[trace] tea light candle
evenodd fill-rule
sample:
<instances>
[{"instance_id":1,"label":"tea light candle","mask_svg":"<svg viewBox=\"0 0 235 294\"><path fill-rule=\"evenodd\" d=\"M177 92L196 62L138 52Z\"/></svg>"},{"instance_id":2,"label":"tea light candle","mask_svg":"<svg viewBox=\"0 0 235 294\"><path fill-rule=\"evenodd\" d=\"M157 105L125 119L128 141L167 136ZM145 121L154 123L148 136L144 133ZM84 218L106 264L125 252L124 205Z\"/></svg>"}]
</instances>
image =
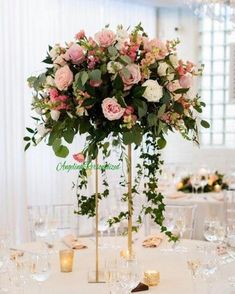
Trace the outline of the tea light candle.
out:
<instances>
[{"instance_id":1,"label":"tea light candle","mask_svg":"<svg viewBox=\"0 0 235 294\"><path fill-rule=\"evenodd\" d=\"M214 191L216 192L220 192L221 190L221 186L218 184L217 183L214 187Z\"/></svg>"},{"instance_id":2,"label":"tea light candle","mask_svg":"<svg viewBox=\"0 0 235 294\"><path fill-rule=\"evenodd\" d=\"M135 253L133 252L130 254L129 250L124 250L124 249L120 251L120 256L123 258L128 260L129 258L129 260L135 258Z\"/></svg>"},{"instance_id":3,"label":"tea light candle","mask_svg":"<svg viewBox=\"0 0 235 294\"><path fill-rule=\"evenodd\" d=\"M72 272L73 264L74 251L72 250L62 250L58 253L60 254L60 266L61 272Z\"/></svg>"},{"instance_id":4,"label":"tea light candle","mask_svg":"<svg viewBox=\"0 0 235 294\"><path fill-rule=\"evenodd\" d=\"M144 282L149 286L155 286L159 284L160 280L160 273L158 271L154 270L149 270L144 272Z\"/></svg>"}]
</instances>

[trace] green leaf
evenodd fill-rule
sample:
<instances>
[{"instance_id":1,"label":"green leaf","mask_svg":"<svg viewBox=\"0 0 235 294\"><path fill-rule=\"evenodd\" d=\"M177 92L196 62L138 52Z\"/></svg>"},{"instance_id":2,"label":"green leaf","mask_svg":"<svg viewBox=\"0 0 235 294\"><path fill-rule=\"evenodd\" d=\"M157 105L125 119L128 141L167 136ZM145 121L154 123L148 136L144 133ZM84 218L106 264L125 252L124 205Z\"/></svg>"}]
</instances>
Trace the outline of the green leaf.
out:
<instances>
[{"instance_id":1,"label":"green leaf","mask_svg":"<svg viewBox=\"0 0 235 294\"><path fill-rule=\"evenodd\" d=\"M115 79L113 83L113 87L118 91L123 91L124 85L122 79L119 74L118 74Z\"/></svg>"},{"instance_id":2,"label":"green leaf","mask_svg":"<svg viewBox=\"0 0 235 294\"><path fill-rule=\"evenodd\" d=\"M201 101L200 104L203 108L204 107L207 105L205 103Z\"/></svg>"},{"instance_id":3,"label":"green leaf","mask_svg":"<svg viewBox=\"0 0 235 294\"><path fill-rule=\"evenodd\" d=\"M145 91L146 87L138 86L136 86L132 91L132 96L136 98L141 98Z\"/></svg>"},{"instance_id":4,"label":"green leaf","mask_svg":"<svg viewBox=\"0 0 235 294\"><path fill-rule=\"evenodd\" d=\"M53 142L53 143L52 147L55 153L60 149L61 145L61 138L56 138Z\"/></svg>"},{"instance_id":5,"label":"green leaf","mask_svg":"<svg viewBox=\"0 0 235 294\"><path fill-rule=\"evenodd\" d=\"M88 119L84 118L82 119L80 119L79 124L79 133L82 134L87 133L91 127L91 125Z\"/></svg>"},{"instance_id":6,"label":"green leaf","mask_svg":"<svg viewBox=\"0 0 235 294\"><path fill-rule=\"evenodd\" d=\"M23 138L24 141L30 141L31 139L31 138L26 136L26 137Z\"/></svg>"},{"instance_id":7,"label":"green leaf","mask_svg":"<svg viewBox=\"0 0 235 294\"><path fill-rule=\"evenodd\" d=\"M135 125L132 129L128 131L123 133L123 143L126 145L134 143L139 146L142 140L142 132L141 128L137 125Z\"/></svg>"},{"instance_id":8,"label":"green leaf","mask_svg":"<svg viewBox=\"0 0 235 294\"><path fill-rule=\"evenodd\" d=\"M25 152L30 146L30 143L31 142L27 143L24 149Z\"/></svg>"},{"instance_id":9,"label":"green leaf","mask_svg":"<svg viewBox=\"0 0 235 294\"><path fill-rule=\"evenodd\" d=\"M150 127L155 126L157 125L158 119L157 115L153 113L149 113L151 114L148 114L147 118L148 124Z\"/></svg>"},{"instance_id":10,"label":"green leaf","mask_svg":"<svg viewBox=\"0 0 235 294\"><path fill-rule=\"evenodd\" d=\"M139 106L138 107L138 115L140 119L144 116L146 115L148 109L147 104L145 101L140 100L141 101L141 105Z\"/></svg>"},{"instance_id":11,"label":"green leaf","mask_svg":"<svg viewBox=\"0 0 235 294\"><path fill-rule=\"evenodd\" d=\"M129 56L125 55L121 55L123 56L120 56L120 60L125 64L130 64L132 62Z\"/></svg>"},{"instance_id":12,"label":"green leaf","mask_svg":"<svg viewBox=\"0 0 235 294\"><path fill-rule=\"evenodd\" d=\"M118 50L115 48L117 47L111 46L109 48L108 46L108 51L110 55L114 57L115 56L118 54Z\"/></svg>"},{"instance_id":13,"label":"green leaf","mask_svg":"<svg viewBox=\"0 0 235 294\"><path fill-rule=\"evenodd\" d=\"M163 96L160 100L161 104L162 103L168 104L171 100L171 96L169 92L170 91L168 91L164 89L163 90Z\"/></svg>"},{"instance_id":14,"label":"green leaf","mask_svg":"<svg viewBox=\"0 0 235 294\"><path fill-rule=\"evenodd\" d=\"M62 145L60 147L55 153L56 156L63 158L67 157L67 156L69 153L69 151L67 147Z\"/></svg>"},{"instance_id":15,"label":"green leaf","mask_svg":"<svg viewBox=\"0 0 235 294\"><path fill-rule=\"evenodd\" d=\"M160 119L165 112L166 108L166 104L163 104L159 109L157 115L158 119L159 117Z\"/></svg>"},{"instance_id":16,"label":"green leaf","mask_svg":"<svg viewBox=\"0 0 235 294\"><path fill-rule=\"evenodd\" d=\"M173 106L174 110L179 114L183 114L184 110L184 108L182 104L177 102L175 102Z\"/></svg>"},{"instance_id":17,"label":"green leaf","mask_svg":"<svg viewBox=\"0 0 235 294\"><path fill-rule=\"evenodd\" d=\"M34 129L33 131L32 129L27 127L28 128L26 128L28 132L33 133L34 133Z\"/></svg>"},{"instance_id":18,"label":"green leaf","mask_svg":"<svg viewBox=\"0 0 235 294\"><path fill-rule=\"evenodd\" d=\"M176 94L183 94L188 92L189 88L180 88L182 89L178 89L173 92Z\"/></svg>"},{"instance_id":19,"label":"green leaf","mask_svg":"<svg viewBox=\"0 0 235 294\"><path fill-rule=\"evenodd\" d=\"M158 138L157 144L158 142L158 147L161 149L163 149L166 145L167 142L166 141L162 136L159 140Z\"/></svg>"},{"instance_id":20,"label":"green leaf","mask_svg":"<svg viewBox=\"0 0 235 294\"><path fill-rule=\"evenodd\" d=\"M53 130L52 130L49 136L48 141L48 145L51 146L52 146L56 138L57 140L58 137L58 132L57 132Z\"/></svg>"},{"instance_id":21,"label":"green leaf","mask_svg":"<svg viewBox=\"0 0 235 294\"><path fill-rule=\"evenodd\" d=\"M210 128L210 124L206 121L205 120L201 120L201 125L205 128Z\"/></svg>"},{"instance_id":22,"label":"green leaf","mask_svg":"<svg viewBox=\"0 0 235 294\"><path fill-rule=\"evenodd\" d=\"M85 99L83 102L81 106L88 106L92 105L96 102L94 98L87 98L89 99Z\"/></svg>"},{"instance_id":23,"label":"green leaf","mask_svg":"<svg viewBox=\"0 0 235 294\"><path fill-rule=\"evenodd\" d=\"M74 137L75 133L74 135L74 130L71 128L67 129L64 133L63 131L63 136L66 142L70 144L73 142Z\"/></svg>"},{"instance_id":24,"label":"green leaf","mask_svg":"<svg viewBox=\"0 0 235 294\"><path fill-rule=\"evenodd\" d=\"M90 79L94 81L100 81L101 79L101 71L98 69L94 69L96 70L92 70L89 74Z\"/></svg>"},{"instance_id":25,"label":"green leaf","mask_svg":"<svg viewBox=\"0 0 235 294\"><path fill-rule=\"evenodd\" d=\"M82 85L84 86L87 81L89 77L87 72L85 71L84 70L81 74L80 78L81 78Z\"/></svg>"}]
</instances>

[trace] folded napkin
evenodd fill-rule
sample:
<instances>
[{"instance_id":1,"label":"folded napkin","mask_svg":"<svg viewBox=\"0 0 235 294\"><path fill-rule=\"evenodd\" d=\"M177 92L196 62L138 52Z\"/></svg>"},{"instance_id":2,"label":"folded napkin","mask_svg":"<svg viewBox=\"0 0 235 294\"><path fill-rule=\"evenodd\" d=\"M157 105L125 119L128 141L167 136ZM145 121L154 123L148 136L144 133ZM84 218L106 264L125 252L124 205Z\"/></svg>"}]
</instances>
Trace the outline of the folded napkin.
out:
<instances>
[{"instance_id":1,"label":"folded napkin","mask_svg":"<svg viewBox=\"0 0 235 294\"><path fill-rule=\"evenodd\" d=\"M10 259L13 260L17 260L18 258L23 256L24 254L24 252L19 250L13 250L13 251L10 255Z\"/></svg>"},{"instance_id":2,"label":"folded napkin","mask_svg":"<svg viewBox=\"0 0 235 294\"><path fill-rule=\"evenodd\" d=\"M135 288L130 292L136 292L145 291L149 290L149 287L146 285L142 283L139 283L136 288Z\"/></svg>"},{"instance_id":3,"label":"folded napkin","mask_svg":"<svg viewBox=\"0 0 235 294\"><path fill-rule=\"evenodd\" d=\"M163 239L163 235L162 234L158 234L158 235L149 236L148 238L143 241L142 246L146 248L153 248L158 247L161 243Z\"/></svg>"},{"instance_id":4,"label":"folded napkin","mask_svg":"<svg viewBox=\"0 0 235 294\"><path fill-rule=\"evenodd\" d=\"M78 240L74 235L70 234L63 237L62 242L68 247L72 249L83 249L87 248L87 246L78 241Z\"/></svg>"},{"instance_id":5,"label":"folded napkin","mask_svg":"<svg viewBox=\"0 0 235 294\"><path fill-rule=\"evenodd\" d=\"M185 194L187 193L181 192L175 192L175 193L168 195L167 198L172 199L178 199L183 198L189 195Z\"/></svg>"}]
</instances>

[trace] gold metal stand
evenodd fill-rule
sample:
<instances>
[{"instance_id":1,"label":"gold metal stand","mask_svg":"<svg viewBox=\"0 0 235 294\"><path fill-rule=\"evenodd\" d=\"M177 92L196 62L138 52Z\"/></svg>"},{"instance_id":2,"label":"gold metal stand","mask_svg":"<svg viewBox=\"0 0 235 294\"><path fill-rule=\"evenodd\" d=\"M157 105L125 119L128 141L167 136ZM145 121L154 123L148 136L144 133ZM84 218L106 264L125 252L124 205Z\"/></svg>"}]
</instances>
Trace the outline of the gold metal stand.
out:
<instances>
[{"instance_id":1,"label":"gold metal stand","mask_svg":"<svg viewBox=\"0 0 235 294\"><path fill-rule=\"evenodd\" d=\"M104 272L99 270L99 234L98 230L99 218L99 195L98 191L99 187L98 160L98 155L95 160L96 169L95 172L95 203L96 207L95 226L95 230L96 248L95 252L96 258L95 271L90 272L88 278L88 282L91 283L103 283L105 282L104 277Z\"/></svg>"},{"instance_id":2,"label":"gold metal stand","mask_svg":"<svg viewBox=\"0 0 235 294\"><path fill-rule=\"evenodd\" d=\"M132 248L132 222L133 208L132 189L132 153L131 144L129 144L128 147L128 164L127 168L128 174L128 252L130 257L131 257L133 253Z\"/></svg>"}]
</instances>

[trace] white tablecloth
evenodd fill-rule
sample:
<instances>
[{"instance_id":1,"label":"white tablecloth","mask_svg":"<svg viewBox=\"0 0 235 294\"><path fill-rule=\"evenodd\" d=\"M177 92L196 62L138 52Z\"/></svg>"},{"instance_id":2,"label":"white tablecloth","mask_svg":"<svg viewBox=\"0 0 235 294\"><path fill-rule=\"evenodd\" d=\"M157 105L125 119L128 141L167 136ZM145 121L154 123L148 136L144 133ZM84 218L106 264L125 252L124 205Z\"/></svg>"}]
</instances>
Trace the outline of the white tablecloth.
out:
<instances>
[{"instance_id":1,"label":"white tablecloth","mask_svg":"<svg viewBox=\"0 0 235 294\"><path fill-rule=\"evenodd\" d=\"M224 206L223 195L220 193L212 193L192 194L184 193L185 197L181 197L176 199L171 199L170 197L166 197L165 199L165 203L170 205L171 204L177 205L178 203L179 205L186 204L193 204L197 205L197 210L195 218L196 218L195 223L195 230L193 238L195 239L202 240L204 239L203 230L203 225L206 218L217 218L222 222L224 222Z\"/></svg>"},{"instance_id":2,"label":"white tablecloth","mask_svg":"<svg viewBox=\"0 0 235 294\"><path fill-rule=\"evenodd\" d=\"M141 245L143 238L139 238L136 243L135 248L136 252L142 271L152 269L160 270L161 279L160 284L155 287L151 287L149 291L144 293L169 294L194 294L192 284L191 276L187 267L187 253L171 252L165 252L161 250L170 245L165 241L161 244L159 248L143 248ZM49 279L42 286L42 294L92 294L96 293L103 294L109 294L107 284L89 284L87 281L88 270L94 268L95 260L95 251L94 242L88 239L83 241L88 245L88 249L76 251L75 256L74 269L72 273L61 273L59 267L59 258L57 254L52 257L52 273ZM235 275L235 262L232 263L223 267L220 272L217 282L214 286L213 291L209 294L230 294L235 293L231 288L226 288L228 273ZM38 289L36 284L33 281L25 290L25 294L38 294ZM105 257L112 255L113 257L115 253L113 250L104 249L100 254L101 263L104 261ZM38 251L38 244L34 243L29 244L25 244L19 247L27 250L34 251ZM199 241L184 240L181 244L189 248L198 244L203 244ZM119 238L119 244L125 248L126 246L126 238ZM64 247L61 243L59 247L63 248ZM116 249L116 253L120 251L120 249ZM196 293L205 294L201 291Z\"/></svg>"}]
</instances>

